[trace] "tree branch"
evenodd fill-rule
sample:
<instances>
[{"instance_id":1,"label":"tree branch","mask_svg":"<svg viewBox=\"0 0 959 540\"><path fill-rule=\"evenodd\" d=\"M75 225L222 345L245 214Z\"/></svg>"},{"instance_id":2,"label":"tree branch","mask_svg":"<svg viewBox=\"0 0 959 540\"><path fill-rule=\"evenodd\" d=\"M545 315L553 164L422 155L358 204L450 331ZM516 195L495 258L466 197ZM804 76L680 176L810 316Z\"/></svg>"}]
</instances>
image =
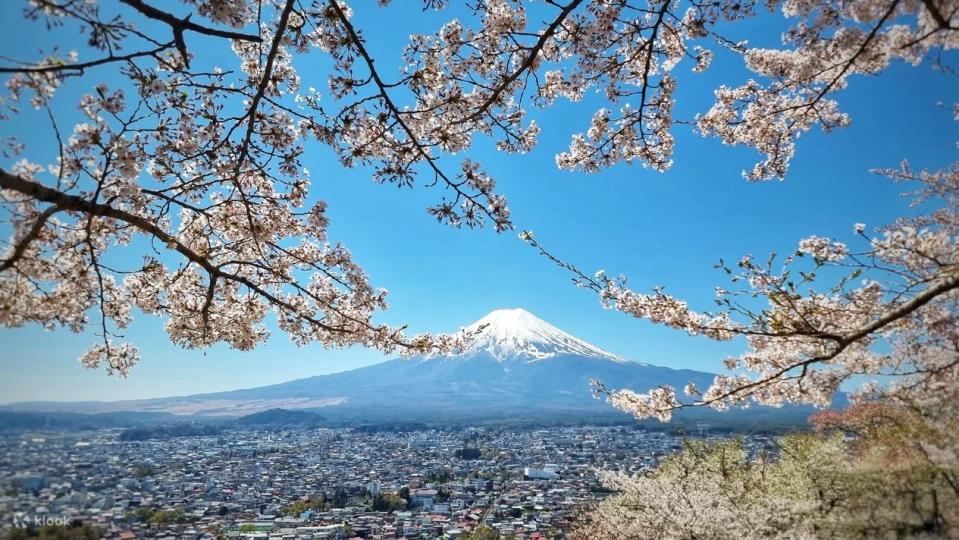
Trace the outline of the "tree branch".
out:
<instances>
[{"instance_id":1,"label":"tree branch","mask_svg":"<svg viewBox=\"0 0 959 540\"><path fill-rule=\"evenodd\" d=\"M163 22L170 26L176 37L179 33L181 40L183 31L189 31L205 35L250 42L262 42L262 37L255 35L247 34L208 27L191 22L188 17L182 19L175 16L170 13L151 6L140 0L119 0L149 18Z\"/></svg>"},{"instance_id":2,"label":"tree branch","mask_svg":"<svg viewBox=\"0 0 959 540\"><path fill-rule=\"evenodd\" d=\"M13 266L22 256L31 242L38 237L49 218L61 210L55 206L51 206L40 213L28 232L19 240L9 258L5 259L0 265L0 273ZM0 174L7 174L0 170Z\"/></svg>"},{"instance_id":3,"label":"tree branch","mask_svg":"<svg viewBox=\"0 0 959 540\"><path fill-rule=\"evenodd\" d=\"M539 53L548 41L555 33L569 15L574 10L581 4L583 0L571 0L561 11L558 15L543 32L535 44L530 48L529 53L517 69L510 74L498 85L494 87L488 98L464 121L475 121L497 100L499 96L510 84L516 80L526 71L531 68Z\"/></svg>"},{"instance_id":4,"label":"tree branch","mask_svg":"<svg viewBox=\"0 0 959 540\"><path fill-rule=\"evenodd\" d=\"M59 191L8 173L0 168L0 189L8 189L37 200L51 204L58 210L80 212L88 215L115 219L133 226L141 231L152 235L192 262L204 269L209 275L211 279L220 278L238 283L245 286L274 305L279 306L326 331L345 334L347 330L331 326L311 317L302 316L292 305L275 296L247 278L226 272L201 255L182 243L174 236L161 229L154 221L108 205L98 203Z\"/></svg>"},{"instance_id":5,"label":"tree branch","mask_svg":"<svg viewBox=\"0 0 959 540\"><path fill-rule=\"evenodd\" d=\"M400 109L392 100L387 91L388 86L382 79L374 66L374 60L363 45L362 40L335 0L328 2L346 31L354 48L364 60L370 72L371 77L378 88L380 96L394 118L409 138L418 153L441 180L459 196L470 201L495 223L500 225L502 220L496 216L484 205L477 202L475 197L463 191L459 184L451 180L439 167L420 142L415 134L402 117ZM511 228L511 224L507 223L503 224L504 228Z\"/></svg>"},{"instance_id":6,"label":"tree branch","mask_svg":"<svg viewBox=\"0 0 959 540\"><path fill-rule=\"evenodd\" d=\"M100 59L82 63L24 67L0 67L0 73L44 73L58 71L76 71L82 74L86 68L94 67L114 62L119 62L132 60L139 57L154 56L163 51L175 45L172 41L151 50L132 53L124 55L111 55Z\"/></svg>"}]
</instances>

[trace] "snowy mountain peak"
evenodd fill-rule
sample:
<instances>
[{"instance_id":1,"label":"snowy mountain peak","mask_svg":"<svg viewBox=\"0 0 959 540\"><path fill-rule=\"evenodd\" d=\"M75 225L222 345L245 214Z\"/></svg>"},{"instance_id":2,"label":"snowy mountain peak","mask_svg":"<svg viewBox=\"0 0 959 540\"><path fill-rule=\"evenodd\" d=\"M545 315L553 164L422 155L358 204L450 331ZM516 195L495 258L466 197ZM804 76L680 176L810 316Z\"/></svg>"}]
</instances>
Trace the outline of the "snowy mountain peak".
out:
<instances>
[{"instance_id":1,"label":"snowy mountain peak","mask_svg":"<svg viewBox=\"0 0 959 540\"><path fill-rule=\"evenodd\" d=\"M467 355L483 351L501 361L520 357L532 361L545 359L564 354L606 359L617 362L624 362L622 358L583 341L561 330L521 308L494 310L465 329L469 332L478 332L471 348L463 354Z\"/></svg>"}]
</instances>

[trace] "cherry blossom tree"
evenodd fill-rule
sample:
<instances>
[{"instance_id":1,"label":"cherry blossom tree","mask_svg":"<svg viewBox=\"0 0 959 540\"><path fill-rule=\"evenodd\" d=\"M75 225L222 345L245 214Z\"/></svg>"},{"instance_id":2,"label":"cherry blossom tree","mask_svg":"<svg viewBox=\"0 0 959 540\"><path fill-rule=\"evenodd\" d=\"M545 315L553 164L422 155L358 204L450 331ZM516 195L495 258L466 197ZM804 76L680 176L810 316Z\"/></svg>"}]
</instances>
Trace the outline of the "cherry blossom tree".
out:
<instances>
[{"instance_id":1,"label":"cherry blossom tree","mask_svg":"<svg viewBox=\"0 0 959 540\"><path fill-rule=\"evenodd\" d=\"M356 138L370 135L373 119L356 113L365 100L347 106L335 117L318 107L319 91L300 89L300 78L291 63L292 55L316 48L329 50L345 72L362 44L347 40L349 8L337 5L304 6L297 2L196 1L192 15L179 16L139 0L122 0L115 16L104 6L84 0L27 2L25 18L43 22L59 38L67 25L79 26L97 56L84 61L55 47L40 61L18 61L2 67L9 96L1 103L4 118L17 114L20 101L48 113L56 138L58 159L47 167L21 159L0 173L1 203L13 232L0 264L0 323L11 328L30 323L81 331L93 324L102 339L81 357L82 364L125 375L139 357L134 345L113 340L130 323L133 309L165 317L171 341L187 347L205 347L220 341L240 350L250 349L268 337L264 319L269 311L275 312L279 328L300 344L316 342L329 346L360 345L408 354L444 351L461 345L462 336L405 336L402 329L373 323L373 314L386 307L386 291L375 288L344 246L328 240L325 202L304 207L310 178L300 161L306 139L318 139L336 147L346 164L382 156L387 150ZM65 132L50 106L59 88L74 78L88 79L110 68L126 79L122 88L93 83L78 105L87 120ZM493 217L501 228L507 225L505 209L485 211L496 205L476 202L490 195L477 168L468 164L461 173L475 181L448 180L457 201ZM202 39L225 43L235 54L235 67L204 65L186 43ZM21 143L7 138L5 152L8 158L23 151ZM483 220L469 210L471 226ZM424 149L409 162L429 158ZM390 151L403 156L408 151L397 147Z\"/></svg>"},{"instance_id":2,"label":"cherry blossom tree","mask_svg":"<svg viewBox=\"0 0 959 540\"><path fill-rule=\"evenodd\" d=\"M747 255L733 265L718 263L733 285L716 288L717 311L697 310L658 287L648 294L630 289L625 276L589 275L540 244L529 230L519 237L572 275L575 285L596 292L605 308L718 341L745 340L746 353L723 360L730 373L717 376L709 389L686 385L683 399L676 388L665 386L643 393L608 387L604 381L593 381L597 396L640 418L655 417L667 422L676 409L706 405L721 410L754 402L775 407L792 402L828 406L841 385L859 375L887 381L888 385L867 385L855 398L929 406L954 403L959 373L959 162L937 170L914 170L905 160L899 168L873 171L892 180L919 187L909 195L927 212L869 230L865 224L849 224L861 241L853 246L815 235L799 241L796 252L782 259L773 254L764 262ZM754 6L737 2L712 6L707 17L694 9L683 19L690 35L710 36L743 53L747 67L766 82L751 80L736 88L718 88L714 107L696 119L699 131L731 143L757 148L766 158L743 176L752 181L784 176L798 135L817 125L827 131L850 122L831 95L846 85L850 75L877 73L896 60L916 64L932 60L938 68L955 73L943 64L942 55L959 44L959 5L931 2L785 2L768 5L799 21L783 37L784 49L748 49L710 32L718 17L733 19L750 15ZM620 116L610 129L609 112L598 113L586 139L575 139L569 156L590 156L590 160L571 160L585 170L594 170L618 160L593 160L597 150L631 124Z\"/></svg>"},{"instance_id":3,"label":"cherry blossom tree","mask_svg":"<svg viewBox=\"0 0 959 540\"><path fill-rule=\"evenodd\" d=\"M959 387L959 203L959 163L941 171L912 171L905 162L901 169L876 171L899 181L910 181L922 187L913 194L917 203L937 198L931 213L900 219L868 235L865 224L853 225L862 246L858 249L830 239L813 236L800 241L795 252L778 264L775 253L762 263L747 255L733 265L717 264L733 285L728 289L716 287L717 312L695 311L684 301L657 289L649 294L630 290L625 276L611 277L602 271L590 276L552 255L529 233L522 233L525 241L572 273L576 284L598 293L603 305L635 317L719 341L743 338L748 348L743 354L723 360L730 373L718 375L709 389L698 389L691 383L682 390L690 398L683 400L675 388L663 386L644 393L607 387L601 380L595 382L597 396L605 396L614 406L642 418L655 416L666 422L677 409L704 405L723 411L731 406L748 406L750 401L775 406L796 402L828 407L841 384L861 375L886 384L869 383L854 396L863 401L887 401L921 407L955 404Z\"/></svg>"},{"instance_id":4,"label":"cherry blossom tree","mask_svg":"<svg viewBox=\"0 0 959 540\"><path fill-rule=\"evenodd\" d=\"M408 187L420 182L443 190L443 197L427 210L443 224L511 230L510 208L482 164L465 156L477 137L492 138L502 153L526 152L536 145L539 128L528 112L599 90L608 100L555 160L558 168L594 172L623 161L662 171L671 165L675 128L691 129L757 150L761 161L744 175L751 181L784 177L798 136L817 127L828 131L849 123L833 96L856 74L875 74L894 61L918 63L957 46L956 0L769 1L627 0L476 0L432 34L410 36L399 75L384 72L372 54L346 0L183 0L178 4L133 0L28 0L24 6L27 22L47 25L50 43L40 59L2 59L7 91L0 112L7 119L26 105L48 114L56 161L42 165L17 157L27 150L16 139L4 139L6 165L0 174L0 204L12 232L0 264L0 324L11 327L32 323L81 331L93 325L101 339L81 360L124 374L139 357L133 345L115 340L136 310L166 318L170 339L189 348L222 342L246 350L267 338L265 319L270 311L295 342L342 346L353 344L414 354L460 347L465 336L406 336L403 329L373 323L375 313L387 307L385 291L375 288L344 246L328 239L325 203L306 206L310 176L300 162L306 145L315 141L334 149L344 167L370 167L374 181ZM664 295L640 296L602 274L590 283L610 305L645 317L644 301L663 305L667 324L722 338L748 334L758 352L742 361L764 372L773 385L728 376L705 394L704 403L730 403L752 394L769 402L801 398L821 401L843 375L813 368L819 364L843 365L855 355L861 372L876 362L863 341L897 321L919 321L955 293L954 256L936 259L942 280L927 266L908 266L899 291L874 285L796 303L805 315L855 300L860 332L819 313L811 328L789 329L795 309L783 307L750 323L734 322L732 314L698 317ZM675 118L673 104L680 66L703 72L718 47L740 56L757 78L716 89L715 105L694 118ZM781 49L750 49L734 24L765 10L795 21ZM928 242L930 226L953 242L955 231L937 221L908 233L906 224L877 240L870 256L884 269L907 261L904 234ZM87 84L79 106L86 120L68 128L50 106L65 84ZM826 264L839 264L839 245L813 238L805 250ZM661 388L652 407L633 410L658 415L675 404L675 392ZM927 177L930 184L954 182L955 172L917 173L905 169L896 175ZM778 277L747 259L741 266L749 279ZM208 51L229 47L233 65L218 65ZM69 50L78 28L88 43L83 55ZM327 60L331 69L302 69L313 56ZM636 394L617 393L614 403L645 403ZM445 9L446 0L425 0L414 8ZM790 288L785 282L761 285L760 294ZM777 384L792 379L794 365L810 383ZM775 368L776 348L789 352ZM885 315L887 307L908 316Z\"/></svg>"},{"instance_id":5,"label":"cherry blossom tree","mask_svg":"<svg viewBox=\"0 0 959 540\"><path fill-rule=\"evenodd\" d=\"M841 484L835 481L845 468L841 438L811 442L801 435L782 440L781 445L789 450L789 458L775 462L768 451L752 458L739 440L720 442L686 441L682 450L665 458L655 469L634 476L619 472L603 473L602 479L605 486L614 490L615 494L599 503L594 510L583 515L573 530L572 538L740 538L811 537L830 507L846 495Z\"/></svg>"},{"instance_id":6,"label":"cherry blossom tree","mask_svg":"<svg viewBox=\"0 0 959 540\"><path fill-rule=\"evenodd\" d=\"M875 419L871 412L857 411L847 427L852 427L871 415L873 427L855 442L860 451L865 448L879 449L881 453L869 457L851 451L841 432L822 437L811 434L791 434L771 441L771 448L750 453L741 441L687 441L681 451L666 457L655 468L632 476L617 472L602 474L605 485L616 492L579 516L570 535L573 539L613 538L726 539L749 538L860 538L865 537L952 538L959 529L959 493L956 489L955 461L945 468L913 455L894 458L889 453L890 448L914 447L916 440L930 440L917 429L888 430L894 423Z\"/></svg>"}]
</instances>

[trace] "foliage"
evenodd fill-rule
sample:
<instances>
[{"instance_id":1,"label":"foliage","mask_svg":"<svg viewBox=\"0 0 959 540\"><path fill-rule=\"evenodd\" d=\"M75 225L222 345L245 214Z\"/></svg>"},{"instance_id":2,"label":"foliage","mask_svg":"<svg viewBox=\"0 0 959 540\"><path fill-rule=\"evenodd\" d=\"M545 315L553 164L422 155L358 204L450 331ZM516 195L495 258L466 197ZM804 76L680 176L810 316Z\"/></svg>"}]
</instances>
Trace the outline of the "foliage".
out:
<instances>
[{"instance_id":1,"label":"foliage","mask_svg":"<svg viewBox=\"0 0 959 540\"><path fill-rule=\"evenodd\" d=\"M465 447L455 451L455 457L466 460L475 460L480 458L482 454L481 450L478 448L473 448Z\"/></svg>"},{"instance_id":2,"label":"foliage","mask_svg":"<svg viewBox=\"0 0 959 540\"><path fill-rule=\"evenodd\" d=\"M282 509L283 514L287 515L298 516L307 511L326 511L329 507L323 494L318 494L308 500L306 499L301 499Z\"/></svg>"},{"instance_id":3,"label":"foliage","mask_svg":"<svg viewBox=\"0 0 959 540\"><path fill-rule=\"evenodd\" d=\"M158 511L153 514L148 522L155 524L180 523L184 523L187 519L182 510L178 509L171 511Z\"/></svg>"},{"instance_id":4,"label":"foliage","mask_svg":"<svg viewBox=\"0 0 959 540\"><path fill-rule=\"evenodd\" d=\"M134 469L134 476L140 478L153 476L156 472L156 468L149 464L145 464L143 465L137 465Z\"/></svg>"},{"instance_id":5,"label":"foliage","mask_svg":"<svg viewBox=\"0 0 959 540\"><path fill-rule=\"evenodd\" d=\"M481 525L468 534L457 537L466 540L497 540L500 538L497 532L491 528L485 525Z\"/></svg>"},{"instance_id":6,"label":"foliage","mask_svg":"<svg viewBox=\"0 0 959 540\"><path fill-rule=\"evenodd\" d=\"M84 525L74 525L64 526L60 525L52 526L45 526L38 528L15 528L7 530L0 538L3 540L24 540L28 539L47 540L97 540L102 537L100 530L90 525L82 524Z\"/></svg>"},{"instance_id":7,"label":"foliage","mask_svg":"<svg viewBox=\"0 0 959 540\"><path fill-rule=\"evenodd\" d=\"M894 537L952 537L959 534L959 466L956 456L957 443L949 432L914 426L915 412L872 405L818 417L821 435L795 434L776 439L778 459L763 451L751 456L740 440L712 442L687 441L682 452L667 457L653 471L633 477L617 473L605 475L605 483L617 492L582 517L573 538L613 537L615 532L629 538L732 538L755 537L821 538ZM864 426L857 438L847 443L845 434Z\"/></svg>"},{"instance_id":8,"label":"foliage","mask_svg":"<svg viewBox=\"0 0 959 540\"><path fill-rule=\"evenodd\" d=\"M449 482L455 478L453 470L447 467L444 467L438 470L432 471L427 475L425 479L427 482L438 483L444 483Z\"/></svg>"},{"instance_id":9,"label":"foliage","mask_svg":"<svg viewBox=\"0 0 959 540\"><path fill-rule=\"evenodd\" d=\"M383 512L390 512L407 509L408 501L399 495L394 493L387 493L385 494L378 494L373 497L371 503L372 510Z\"/></svg>"},{"instance_id":10,"label":"foliage","mask_svg":"<svg viewBox=\"0 0 959 540\"><path fill-rule=\"evenodd\" d=\"M331 507L336 508L342 508L346 507L349 497L347 490L340 486L337 486L333 491L329 501Z\"/></svg>"},{"instance_id":11,"label":"foliage","mask_svg":"<svg viewBox=\"0 0 959 540\"><path fill-rule=\"evenodd\" d=\"M181 509L176 509L171 511L159 510L146 507L141 507L129 512L125 516L126 519L139 521L145 523L161 525L171 523L184 523L190 520Z\"/></svg>"}]
</instances>

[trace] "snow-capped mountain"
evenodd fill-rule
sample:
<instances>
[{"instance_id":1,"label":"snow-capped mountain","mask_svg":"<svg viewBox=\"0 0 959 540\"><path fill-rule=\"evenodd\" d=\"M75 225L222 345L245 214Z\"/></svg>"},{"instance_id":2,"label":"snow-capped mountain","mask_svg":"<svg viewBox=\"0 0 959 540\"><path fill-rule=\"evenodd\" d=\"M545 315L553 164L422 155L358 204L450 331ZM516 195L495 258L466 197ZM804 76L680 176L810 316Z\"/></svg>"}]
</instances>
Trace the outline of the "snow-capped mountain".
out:
<instances>
[{"instance_id":1,"label":"snow-capped mountain","mask_svg":"<svg viewBox=\"0 0 959 540\"><path fill-rule=\"evenodd\" d=\"M594 358L600 358L623 363L624 359L577 338L542 320L522 308L494 310L465 329L468 333L475 334L472 346L461 355L473 355L479 353L485 353L498 360L519 360L536 361L563 355L575 355Z\"/></svg>"},{"instance_id":2,"label":"snow-capped mountain","mask_svg":"<svg viewBox=\"0 0 959 540\"><path fill-rule=\"evenodd\" d=\"M680 387L691 381L702 387L708 386L713 376L707 373L654 366L627 360L575 337L522 309L502 309L491 312L466 328L475 333L470 349L453 356L393 360L354 370L296 380L269 386L209 394L136 401L71 404L23 404L16 406L22 410L33 408L94 412L125 410L174 412L178 414L239 415L277 407L286 408L315 409L330 419L340 414L355 418L389 415L403 418L445 415L536 417L553 416L585 411L612 414L613 410L607 403L592 398L590 381L597 378L612 387L626 387L643 390L664 384Z\"/></svg>"},{"instance_id":3,"label":"snow-capped mountain","mask_svg":"<svg viewBox=\"0 0 959 540\"><path fill-rule=\"evenodd\" d=\"M705 372L672 369L627 360L577 338L522 309L502 309L490 313L466 328L476 333L471 348L454 356L411 359L396 359L353 370L295 380L275 385L225 392L145 400L106 402L30 402L0 407L12 411L65 412L107 412L126 411L236 417L273 408L314 410L332 422L515 422L571 422L604 418L628 419L602 400L593 399L590 383L594 378L613 388L630 388L641 392L664 384L679 388L689 382L706 389L715 376ZM812 413L809 407L770 409L755 407L743 412L719 413L703 409L681 410L676 421L755 425L762 421L795 425Z\"/></svg>"}]
</instances>

